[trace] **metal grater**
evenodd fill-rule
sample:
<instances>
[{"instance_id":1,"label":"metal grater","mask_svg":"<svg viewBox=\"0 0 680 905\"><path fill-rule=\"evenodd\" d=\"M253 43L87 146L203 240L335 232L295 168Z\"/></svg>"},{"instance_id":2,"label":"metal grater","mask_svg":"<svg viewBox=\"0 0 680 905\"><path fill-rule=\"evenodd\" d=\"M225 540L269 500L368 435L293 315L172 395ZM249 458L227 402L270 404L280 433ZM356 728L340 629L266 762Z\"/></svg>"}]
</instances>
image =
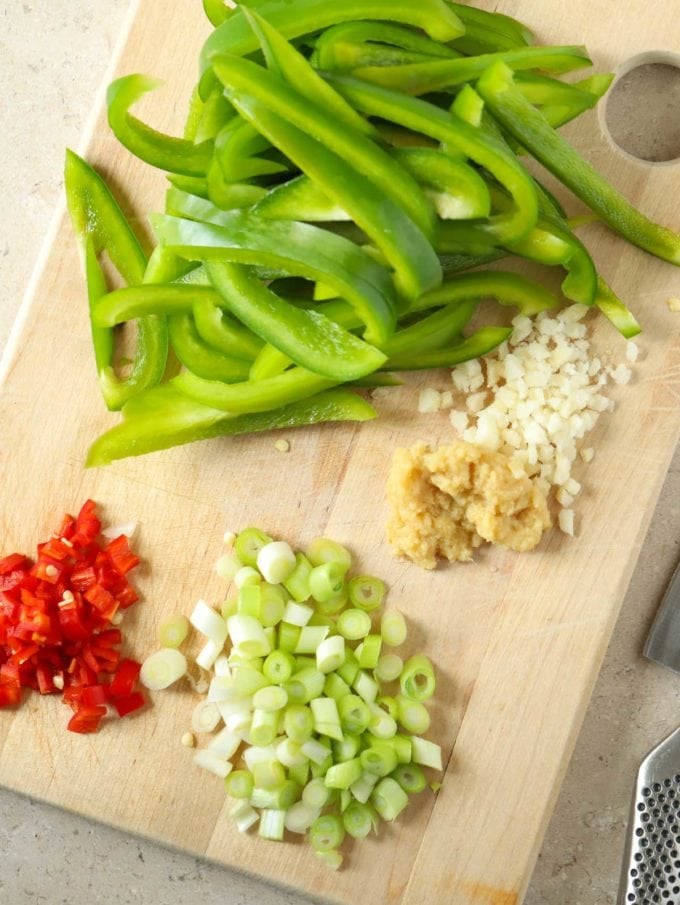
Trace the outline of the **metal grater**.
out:
<instances>
[{"instance_id":1,"label":"metal grater","mask_svg":"<svg viewBox=\"0 0 680 905\"><path fill-rule=\"evenodd\" d=\"M680 728L678 728L647 755L640 766L630 814L619 894L617 905L680 905Z\"/></svg>"}]
</instances>

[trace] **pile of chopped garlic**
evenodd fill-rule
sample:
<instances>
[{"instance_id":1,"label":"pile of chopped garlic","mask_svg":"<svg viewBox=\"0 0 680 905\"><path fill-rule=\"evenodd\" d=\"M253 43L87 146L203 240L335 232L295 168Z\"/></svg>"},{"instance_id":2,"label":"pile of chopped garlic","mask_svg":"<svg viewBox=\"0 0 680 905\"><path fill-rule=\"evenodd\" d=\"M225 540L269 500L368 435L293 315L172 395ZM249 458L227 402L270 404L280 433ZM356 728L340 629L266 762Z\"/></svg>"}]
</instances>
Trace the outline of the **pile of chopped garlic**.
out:
<instances>
[{"instance_id":1,"label":"pile of chopped garlic","mask_svg":"<svg viewBox=\"0 0 680 905\"><path fill-rule=\"evenodd\" d=\"M597 357L591 357L586 325L581 322L589 309L584 306L573 305L554 315L544 312L533 319L520 315L512 321L513 332L509 339L483 361L473 360L456 367L451 374L456 391L465 396L465 409L453 409L453 394L428 388L421 391L418 408L421 413L449 409L451 423L463 440L509 455L518 467L518 474L528 474L546 495L556 487L555 498L560 506L558 522L563 533L574 535L574 512L571 507L582 486L571 473L578 454L584 462L592 461L594 448L579 444L594 427L601 413L614 410L614 402L603 393L610 379L617 384L627 384L633 375L627 364L609 365ZM626 353L627 362L636 362L639 350L635 343L627 342Z\"/></svg>"}]
</instances>

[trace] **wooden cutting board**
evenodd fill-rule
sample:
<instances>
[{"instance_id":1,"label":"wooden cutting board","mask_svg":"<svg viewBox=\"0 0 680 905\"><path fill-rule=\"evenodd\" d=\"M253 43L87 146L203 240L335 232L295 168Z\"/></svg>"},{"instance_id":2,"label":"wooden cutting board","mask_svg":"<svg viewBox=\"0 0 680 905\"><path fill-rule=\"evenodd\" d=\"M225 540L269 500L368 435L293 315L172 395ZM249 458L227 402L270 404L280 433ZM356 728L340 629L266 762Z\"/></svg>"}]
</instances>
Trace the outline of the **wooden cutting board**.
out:
<instances>
[{"instance_id":1,"label":"wooden cutting board","mask_svg":"<svg viewBox=\"0 0 680 905\"><path fill-rule=\"evenodd\" d=\"M391 601L409 616L413 648L427 648L440 673L433 733L444 747L447 769L440 795L423 794L398 824L351 848L347 868L335 874L318 864L305 844L270 844L232 831L220 782L192 766L190 753L178 744L196 700L185 688L157 695L152 709L89 738L64 731L69 712L58 700L30 697L19 711L0 713L0 784L335 902L367 901L408 905L514 905L520 901L680 430L680 315L669 313L665 300L680 293L680 272L637 251L596 226L585 237L604 274L637 312L645 328L634 383L616 389L617 411L602 418L594 437L596 459L578 475L585 488L577 504L578 536L571 541L554 530L533 555L481 551L475 564L451 567L430 574L391 558L384 541L384 484L393 447L425 438L435 443L453 438L446 416L416 416L417 381L379 401L380 420L361 426L327 426L289 433L290 453L276 452L273 436L212 441L84 472L83 461L90 440L113 422L99 398L91 352L82 278L69 226L62 216L36 275L6 359L0 409L4 439L0 449L2 550L29 550L55 526L61 514L90 496L101 502L108 522L139 521L138 545L146 561L137 578L146 598L124 621L129 653L141 658L153 650L158 623L171 613L189 610L198 595L218 601L225 591L212 571L224 530L256 524L299 545L322 532L346 542L356 551L362 570L388 578ZM612 69L642 51L680 48L680 26L672 0L643 5L635 1L488 0L482 5L523 17L546 43L588 43L598 69ZM171 5L142 0L135 5L114 72L153 72L169 84L141 110L161 129L179 129L205 29L198 0L175 0ZM590 113L569 130L574 143L648 214L680 230L679 166L649 166L629 160L602 138L597 113ZM103 171L133 213L161 207L164 179L118 147L100 114L86 148L87 157ZM596 328L596 348L625 356L619 336L600 318ZM445 386L447 375L427 375L424 383Z\"/></svg>"}]
</instances>

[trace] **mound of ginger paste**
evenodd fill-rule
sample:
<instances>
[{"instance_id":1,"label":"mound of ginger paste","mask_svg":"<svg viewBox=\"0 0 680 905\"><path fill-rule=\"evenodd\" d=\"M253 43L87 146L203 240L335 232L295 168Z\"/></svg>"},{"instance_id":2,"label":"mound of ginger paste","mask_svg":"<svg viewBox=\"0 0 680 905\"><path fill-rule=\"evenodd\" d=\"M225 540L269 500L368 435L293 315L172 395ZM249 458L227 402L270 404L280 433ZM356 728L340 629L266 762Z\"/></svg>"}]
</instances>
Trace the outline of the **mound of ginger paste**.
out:
<instances>
[{"instance_id":1,"label":"mound of ginger paste","mask_svg":"<svg viewBox=\"0 0 680 905\"><path fill-rule=\"evenodd\" d=\"M520 552L533 550L551 523L546 497L521 468L503 453L491 451L470 443L461 441L432 449L425 443L395 450L387 485L387 498L392 511L387 525L387 537L396 554L406 557L425 569L435 569L439 558L465 562L473 560L473 551L485 541Z\"/></svg>"}]
</instances>

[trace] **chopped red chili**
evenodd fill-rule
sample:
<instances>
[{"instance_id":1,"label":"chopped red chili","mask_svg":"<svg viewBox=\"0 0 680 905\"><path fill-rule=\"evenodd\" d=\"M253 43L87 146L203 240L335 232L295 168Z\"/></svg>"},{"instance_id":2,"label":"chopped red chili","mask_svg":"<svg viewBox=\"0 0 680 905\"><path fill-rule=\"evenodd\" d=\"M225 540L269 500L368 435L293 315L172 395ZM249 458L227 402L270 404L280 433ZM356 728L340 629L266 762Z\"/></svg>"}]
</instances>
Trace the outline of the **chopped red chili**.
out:
<instances>
[{"instance_id":1,"label":"chopped red chili","mask_svg":"<svg viewBox=\"0 0 680 905\"><path fill-rule=\"evenodd\" d=\"M0 708L20 704L23 687L33 688L43 694L63 693L63 700L75 711L66 728L77 733L96 732L103 718L114 708L121 717L144 707L145 699L135 689L141 665L128 658L120 660L121 631L111 624L119 609L127 608L139 599L126 576L140 561L130 549L127 537L123 535L105 544L97 540L101 527L94 501L88 499L75 518L67 513L53 537L38 546L35 563L19 552L0 559Z\"/></svg>"}]
</instances>

